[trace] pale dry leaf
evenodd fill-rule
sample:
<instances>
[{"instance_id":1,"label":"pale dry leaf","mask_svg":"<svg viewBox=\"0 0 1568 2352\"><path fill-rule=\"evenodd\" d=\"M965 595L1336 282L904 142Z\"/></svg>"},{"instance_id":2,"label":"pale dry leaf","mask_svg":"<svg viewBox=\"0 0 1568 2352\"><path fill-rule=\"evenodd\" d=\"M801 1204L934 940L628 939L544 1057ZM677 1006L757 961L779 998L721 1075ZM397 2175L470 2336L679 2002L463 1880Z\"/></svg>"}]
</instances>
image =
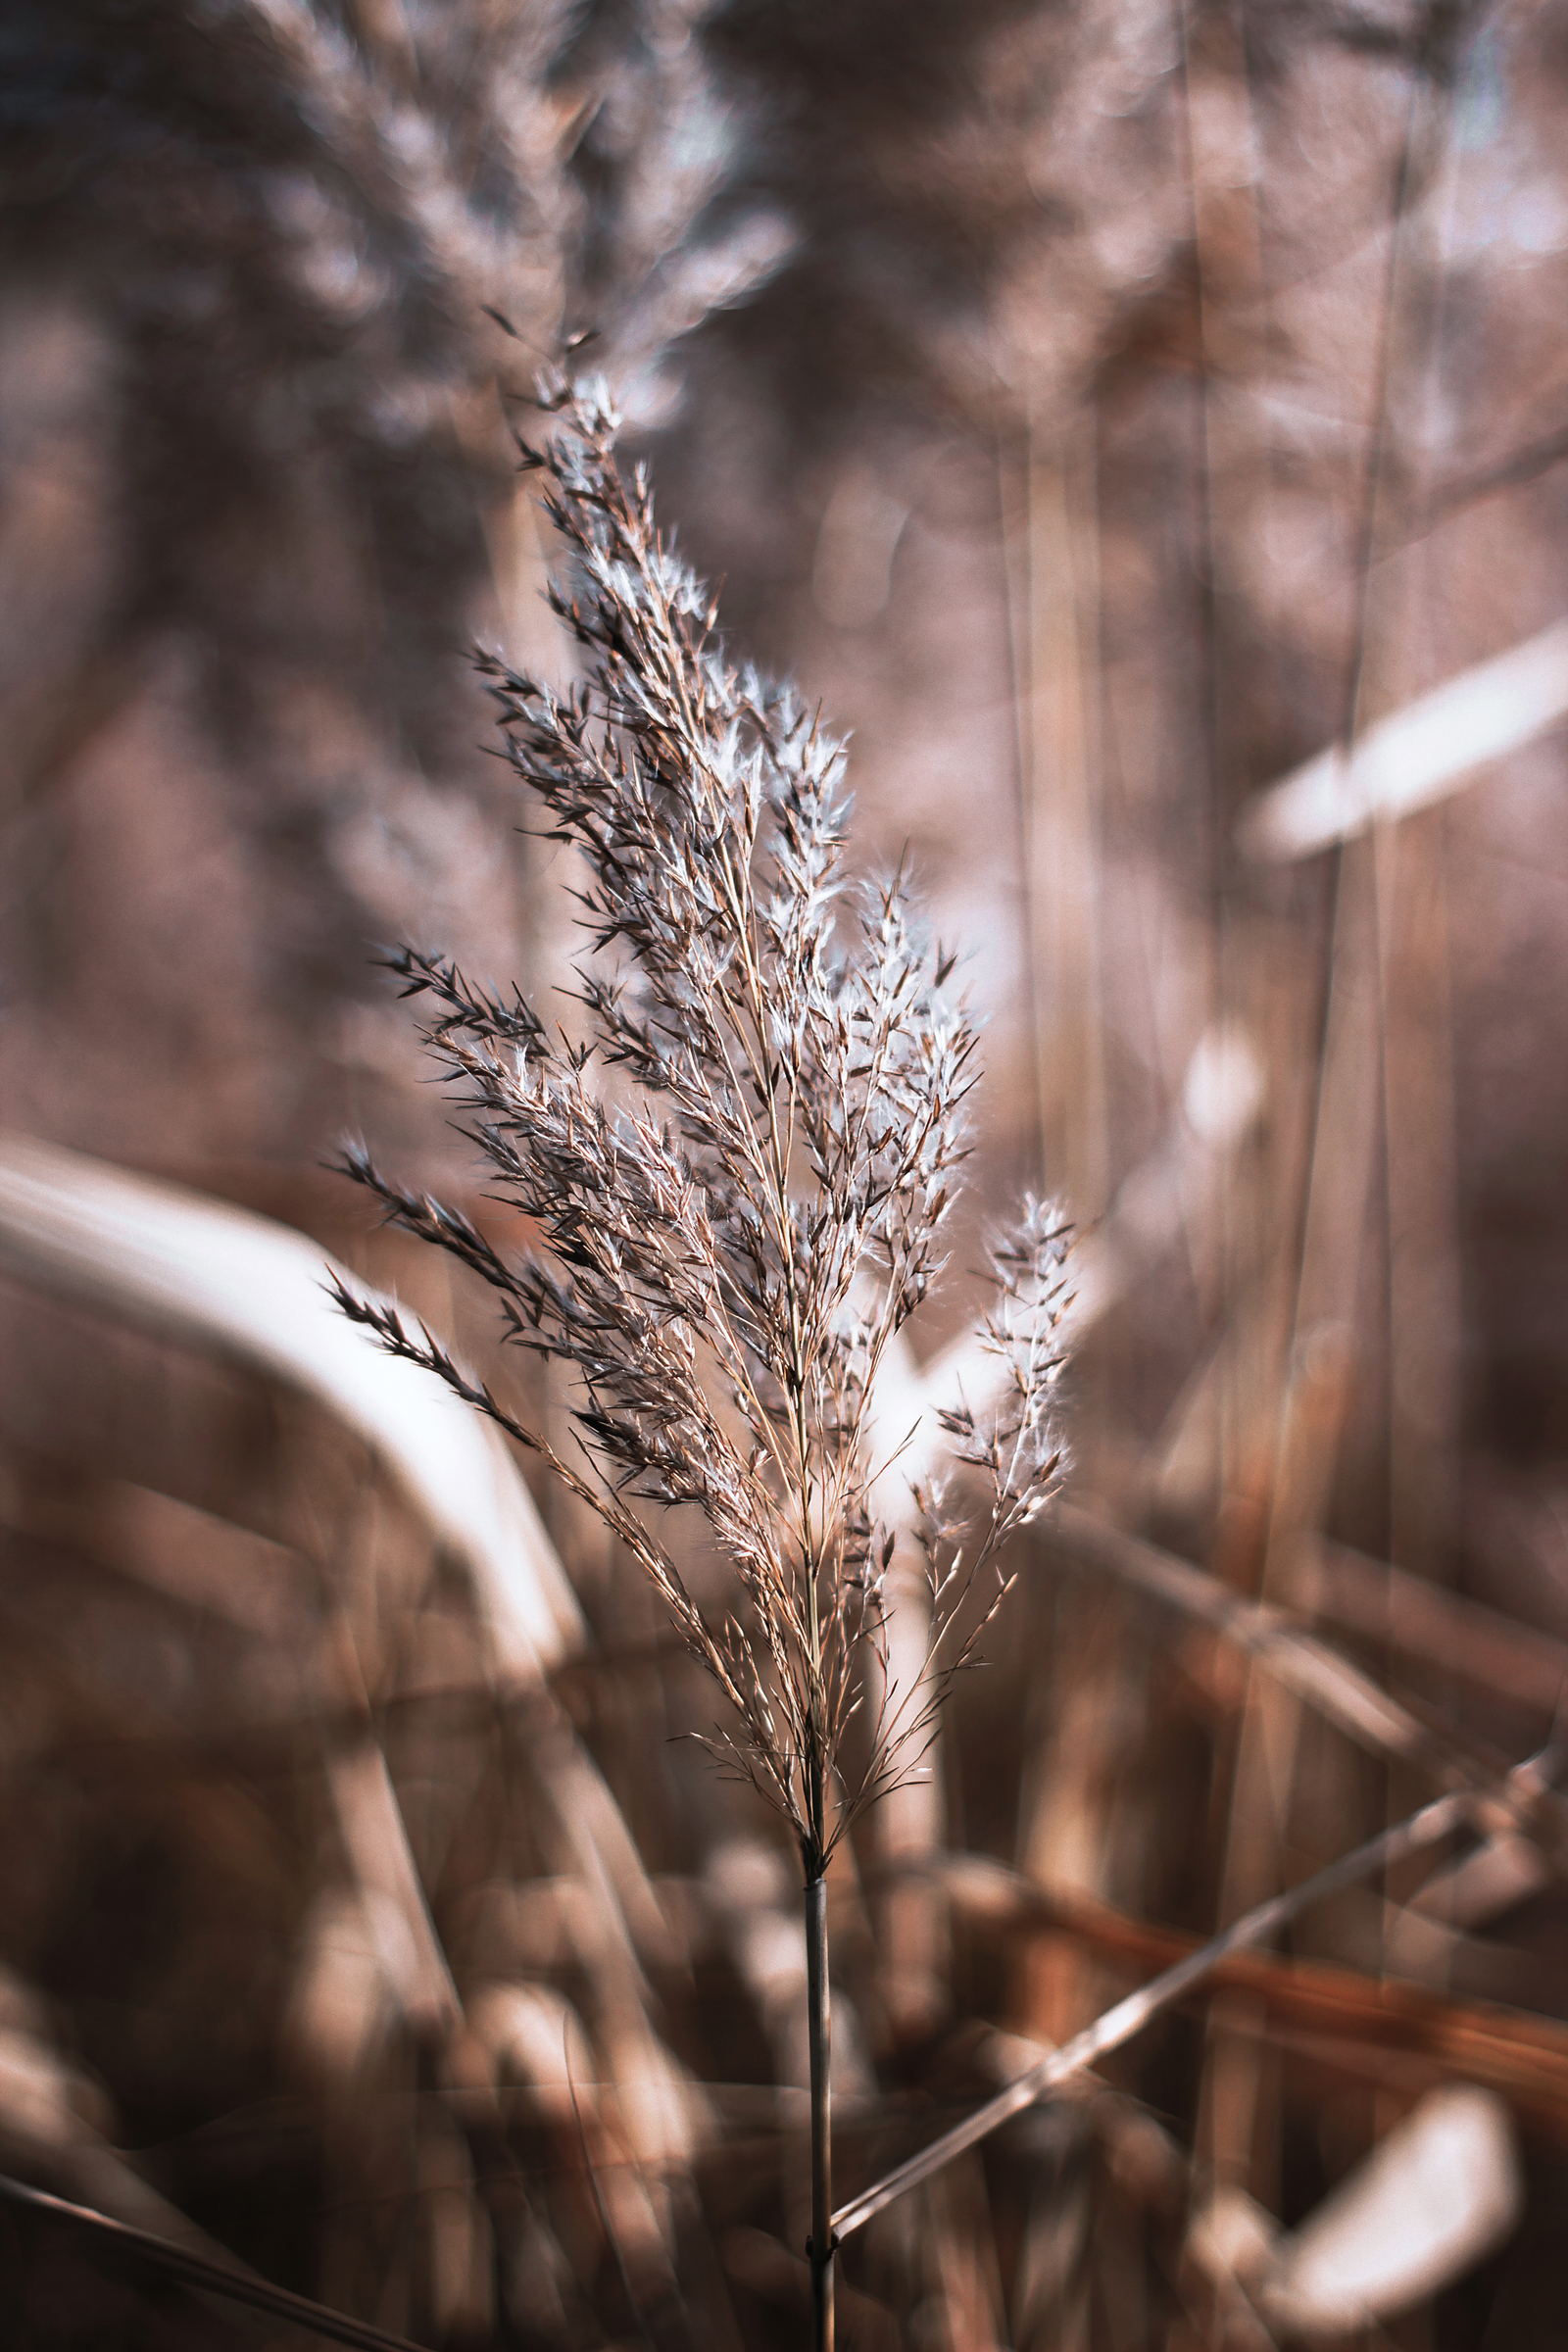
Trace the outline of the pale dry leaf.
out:
<instances>
[{"instance_id":1,"label":"pale dry leaf","mask_svg":"<svg viewBox=\"0 0 1568 2352\"><path fill-rule=\"evenodd\" d=\"M1261 2309L1276 2325L1306 2335L1352 2334L1373 2320L1389 2320L1433 2296L1505 2242L1517 2226L1523 2209L1523 2182L1511 2115L1500 2098L1474 2085L1452 2084L1430 2093L1297 2230L1277 2244L1272 2278L1258 2290Z\"/></svg>"},{"instance_id":2,"label":"pale dry leaf","mask_svg":"<svg viewBox=\"0 0 1568 2352\"><path fill-rule=\"evenodd\" d=\"M110 1318L133 1322L262 1373L319 1401L371 1446L431 1530L467 1567L485 1603L505 1668L532 1679L583 1640L581 1613L523 1482L497 1432L461 1403L384 1353L333 1309L326 1284L348 1274L305 1237L257 1214L13 1134L0 1140L0 1265L28 1286L72 1298Z\"/></svg>"}]
</instances>

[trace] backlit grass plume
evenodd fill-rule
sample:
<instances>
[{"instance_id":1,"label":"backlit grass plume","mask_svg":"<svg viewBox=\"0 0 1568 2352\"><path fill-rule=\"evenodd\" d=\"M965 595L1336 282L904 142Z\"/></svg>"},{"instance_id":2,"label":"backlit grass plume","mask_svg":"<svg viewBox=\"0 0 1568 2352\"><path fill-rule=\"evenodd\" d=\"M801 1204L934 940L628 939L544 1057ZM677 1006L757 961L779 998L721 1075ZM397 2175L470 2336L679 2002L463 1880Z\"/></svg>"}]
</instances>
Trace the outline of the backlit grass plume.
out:
<instances>
[{"instance_id":1,"label":"backlit grass plume","mask_svg":"<svg viewBox=\"0 0 1568 2352\"><path fill-rule=\"evenodd\" d=\"M344 1291L343 1309L538 1451L638 1559L730 1707L710 1741L789 1821L807 1879L815 2076L822 2066L812 2248L821 2334L831 2329L826 2166L826 1984L821 1883L831 1851L862 1809L919 1760L941 1696L1005 1589L1000 1547L1041 1505L1060 1459L1053 1413L1066 1234L1056 1214L1034 1203L992 1253L1000 1301L985 1329L998 1373L991 1406L944 1416L956 1457L982 1474L989 1495L969 1536L949 1520L936 1486L917 1498L935 1604L924 1673L903 1690L887 1674L884 1587L896 1538L873 1518L870 1398L887 1348L930 1290L965 1147L964 1105L976 1074L974 1029L911 910L902 876L853 892L844 873L844 750L795 695L726 658L709 594L656 530L646 474L623 478L612 456L617 417L600 383L554 392L549 446L524 458L549 469L550 510L571 561L551 598L582 651L582 682L563 693L484 658L511 763L543 808L543 831L581 854L580 1040L554 1029L520 997L479 989L442 956L404 948L391 966L432 1008L422 1034L455 1089L497 1197L531 1220L538 1248L506 1257L458 1210L400 1189L357 1150L346 1162L402 1228L451 1250L497 1291L510 1340L571 1367L578 1445L573 1456L514 1417L426 1333ZM735 1577L735 1605L714 1622L687 1587L663 1511L697 1507ZM982 1575L990 1606L956 1614Z\"/></svg>"}]
</instances>

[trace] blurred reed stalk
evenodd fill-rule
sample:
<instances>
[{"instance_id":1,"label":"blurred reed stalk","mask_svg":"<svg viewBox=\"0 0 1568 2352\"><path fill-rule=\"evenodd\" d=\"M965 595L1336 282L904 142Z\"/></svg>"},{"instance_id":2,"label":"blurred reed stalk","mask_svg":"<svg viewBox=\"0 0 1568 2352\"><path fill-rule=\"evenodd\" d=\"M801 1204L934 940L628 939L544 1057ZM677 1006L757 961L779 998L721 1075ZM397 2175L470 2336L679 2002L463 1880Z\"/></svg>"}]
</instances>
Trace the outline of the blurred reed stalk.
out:
<instances>
[{"instance_id":1,"label":"blurred reed stalk","mask_svg":"<svg viewBox=\"0 0 1568 2352\"><path fill-rule=\"evenodd\" d=\"M833 2342L829 1980L825 1874L835 1848L866 1807L919 1767L944 1694L1008 1588L1000 1549L1042 1506L1060 1461L1053 1411L1067 1233L1057 1213L1034 1201L991 1252L998 1300L980 1335L996 1373L994 1410L958 1403L939 1416L955 1454L990 1486L973 1539L934 1479L914 1492L930 1584L929 1634L913 1674L892 1675L885 1586L897 1531L873 1515L873 1389L880 1366L941 1270L940 1237L962 1159L976 1040L964 1008L943 994L955 960L922 939L903 874L861 890L854 919L840 923L846 814L842 748L794 695L726 661L710 595L659 536L645 473L625 481L612 455L618 418L600 381L542 390L556 431L523 465L549 477L548 509L572 562L549 596L583 653L583 680L564 694L485 657L510 763L543 806L546 835L581 853L579 1037L551 1032L515 989L505 999L472 984L446 958L407 946L389 959L408 992L434 1000L423 1037L459 1097L498 1196L529 1221L543 1248L506 1259L460 1210L402 1190L354 1148L343 1162L401 1229L449 1250L499 1294L508 1340L568 1370L580 1461L517 1419L424 1329L338 1282L339 1305L393 1354L422 1365L541 1457L640 1563L732 1712L703 1742L782 1815L798 1842L805 1881L811 2130L811 2279L815 2344ZM700 1510L739 1589L715 1627L637 1503ZM985 1570L990 1600L957 1617Z\"/></svg>"}]
</instances>

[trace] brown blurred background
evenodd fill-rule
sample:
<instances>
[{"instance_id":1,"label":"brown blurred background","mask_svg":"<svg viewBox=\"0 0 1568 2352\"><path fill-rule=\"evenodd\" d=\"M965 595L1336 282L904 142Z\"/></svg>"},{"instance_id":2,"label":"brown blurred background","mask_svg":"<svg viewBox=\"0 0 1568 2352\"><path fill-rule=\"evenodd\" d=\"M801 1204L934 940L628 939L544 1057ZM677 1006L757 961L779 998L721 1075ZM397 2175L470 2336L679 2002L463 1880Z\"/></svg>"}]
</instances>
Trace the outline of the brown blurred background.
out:
<instances>
[{"instance_id":1,"label":"brown blurred background","mask_svg":"<svg viewBox=\"0 0 1568 2352\"><path fill-rule=\"evenodd\" d=\"M910 858L989 1022L973 1211L920 1347L933 1359L967 1312L978 1212L1029 1183L1064 1194L1084 1234L1069 1523L1036 1541L991 1666L956 1701L931 1779L871 1824L833 1892L842 2182L856 2188L1169 1956L1461 1779L1545 1809L1320 1908L1245 1972L882 2219L845 2257L847 2340L927 2345L1554 2347L1568 2326L1568 1920L1550 1744L1568 1654L1568 830L1563 811L1568 636L1568 7L1555 0L1084 0L1084 5L512 0L11 0L0 21L0 2169L160 2231L225 2245L269 2276L426 2344L789 2344L805 2338L801 1987L789 1855L671 1734L706 1718L631 1569L472 1436L420 1437L356 1373L313 1281L325 1250L411 1300L502 1380L483 1299L377 1234L322 1162L346 1130L488 1215L373 950L406 937L547 992L570 949L562 863L527 835L465 653L476 639L556 676L568 657L541 601L550 533L511 445L538 368L588 329L684 551L720 588L729 637L851 727L861 858ZM284 2342L284 2333L0 2210L5 2293L28 2344ZM1137 1536L1315 1630L1396 1703L1362 1738L1105 1567ZM1456 2083L1487 2094L1491 2155L1399 2157ZM1339 2309L1354 2230L1408 2258L1399 2278ZM1339 2182L1342 2235L1290 2271Z\"/></svg>"}]
</instances>

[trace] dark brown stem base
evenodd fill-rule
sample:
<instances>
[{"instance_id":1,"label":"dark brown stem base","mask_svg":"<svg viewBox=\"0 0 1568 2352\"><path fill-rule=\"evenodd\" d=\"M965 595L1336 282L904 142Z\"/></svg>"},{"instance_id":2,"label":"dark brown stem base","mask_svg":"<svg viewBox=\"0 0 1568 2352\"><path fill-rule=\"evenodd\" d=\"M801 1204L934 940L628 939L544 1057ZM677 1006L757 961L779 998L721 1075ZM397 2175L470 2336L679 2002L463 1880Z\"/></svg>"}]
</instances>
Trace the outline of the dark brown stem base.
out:
<instances>
[{"instance_id":1,"label":"dark brown stem base","mask_svg":"<svg viewBox=\"0 0 1568 2352\"><path fill-rule=\"evenodd\" d=\"M834 2352L834 2297L831 2178L830 1998L826 1927L826 1888L823 1877L808 1880L805 1895L809 2048L811 2141L811 2235L808 2243L810 2265L814 2352Z\"/></svg>"}]
</instances>

